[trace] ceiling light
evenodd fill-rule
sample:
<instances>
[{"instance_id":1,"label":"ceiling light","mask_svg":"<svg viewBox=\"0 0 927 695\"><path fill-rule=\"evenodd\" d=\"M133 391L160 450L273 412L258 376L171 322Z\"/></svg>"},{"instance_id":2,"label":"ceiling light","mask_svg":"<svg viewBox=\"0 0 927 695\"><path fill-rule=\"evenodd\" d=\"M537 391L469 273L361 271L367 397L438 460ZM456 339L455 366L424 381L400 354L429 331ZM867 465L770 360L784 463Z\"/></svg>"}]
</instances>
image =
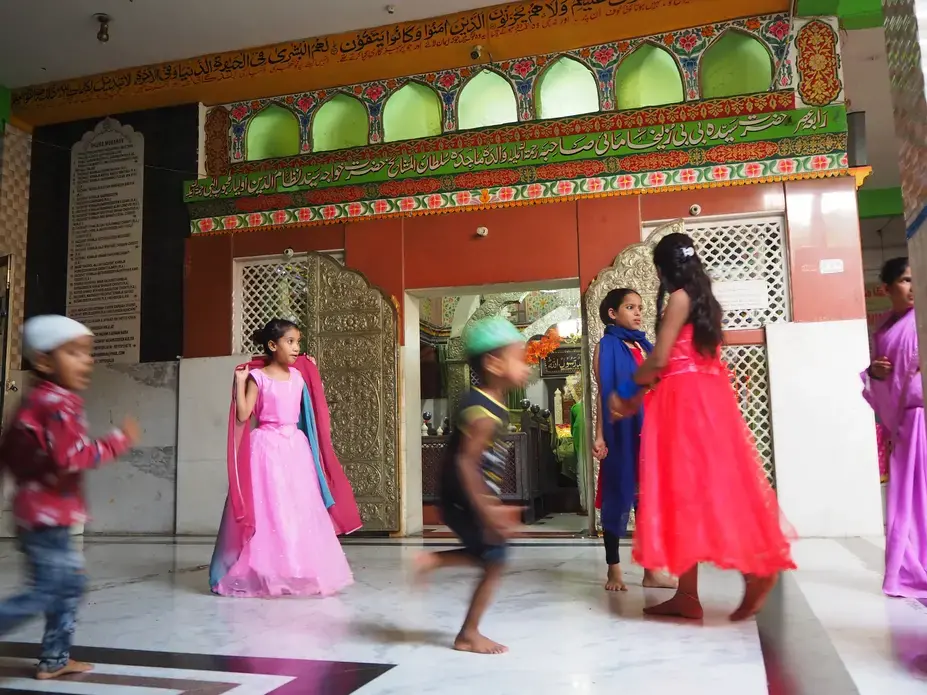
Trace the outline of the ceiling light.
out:
<instances>
[{"instance_id":1,"label":"ceiling light","mask_svg":"<svg viewBox=\"0 0 927 695\"><path fill-rule=\"evenodd\" d=\"M105 43L109 41L109 24L111 20L110 16L104 13L98 13L93 15L93 17L99 24L99 28L96 37L100 43Z\"/></svg>"}]
</instances>

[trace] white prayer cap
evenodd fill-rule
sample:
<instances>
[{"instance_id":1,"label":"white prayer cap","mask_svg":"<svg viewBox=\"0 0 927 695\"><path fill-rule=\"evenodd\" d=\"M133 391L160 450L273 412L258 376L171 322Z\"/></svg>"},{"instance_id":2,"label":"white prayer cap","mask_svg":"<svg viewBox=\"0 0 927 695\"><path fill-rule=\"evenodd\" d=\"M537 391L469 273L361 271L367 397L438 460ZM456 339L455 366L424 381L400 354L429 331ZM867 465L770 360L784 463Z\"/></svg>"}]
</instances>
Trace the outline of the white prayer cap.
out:
<instances>
[{"instance_id":1,"label":"white prayer cap","mask_svg":"<svg viewBox=\"0 0 927 695\"><path fill-rule=\"evenodd\" d=\"M36 354L52 352L63 345L76 339L93 335L89 328L78 322L65 316L55 315L44 315L31 318L26 321L23 328L23 334L24 352L27 359L34 359Z\"/></svg>"}]
</instances>

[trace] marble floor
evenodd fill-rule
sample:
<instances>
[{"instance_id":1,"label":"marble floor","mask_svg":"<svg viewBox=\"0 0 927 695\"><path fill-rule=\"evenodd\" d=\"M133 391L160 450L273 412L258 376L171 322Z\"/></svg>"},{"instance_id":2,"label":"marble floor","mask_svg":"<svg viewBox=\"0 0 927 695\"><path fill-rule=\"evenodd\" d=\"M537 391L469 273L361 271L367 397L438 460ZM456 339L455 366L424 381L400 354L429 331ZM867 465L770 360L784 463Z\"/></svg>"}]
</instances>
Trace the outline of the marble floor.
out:
<instances>
[{"instance_id":1,"label":"marble floor","mask_svg":"<svg viewBox=\"0 0 927 695\"><path fill-rule=\"evenodd\" d=\"M208 593L206 568L212 547L209 539L87 538L84 547L93 581L78 627L76 656L99 664L94 674L48 684L30 680L28 669L40 631L38 621L7 637L0 647L0 693L51 692L79 695L266 694L378 695L416 693L509 695L612 694L619 692L664 692L676 695L904 695L927 692L927 608L915 601L887 600L880 593L881 540L804 540L794 547L800 570L785 577L758 621L732 626L725 618L740 598L739 577L709 569L703 572L702 591L707 614L703 624L683 624L642 619L641 608L664 594L635 588L623 595L608 595L601 589L604 555L596 541L532 541L518 544L502 590L485 623L485 632L512 647L507 656L485 657L456 653L448 648L460 623L473 578L467 571L446 572L424 591L409 586L408 561L421 549L422 541L353 541L345 545L357 582L340 597L327 599L240 600L216 598ZM19 567L12 544L0 542L0 593L15 589ZM630 569L631 578L640 581L640 570Z\"/></svg>"}]
</instances>

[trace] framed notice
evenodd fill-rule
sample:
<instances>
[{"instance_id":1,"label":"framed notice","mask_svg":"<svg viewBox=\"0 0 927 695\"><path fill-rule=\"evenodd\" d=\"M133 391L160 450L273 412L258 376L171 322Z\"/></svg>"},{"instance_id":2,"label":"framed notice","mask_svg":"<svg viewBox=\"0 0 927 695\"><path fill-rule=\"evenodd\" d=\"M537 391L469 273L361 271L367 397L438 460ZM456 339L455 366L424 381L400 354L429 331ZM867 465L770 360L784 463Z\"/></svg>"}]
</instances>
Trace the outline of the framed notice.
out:
<instances>
[{"instance_id":1,"label":"framed notice","mask_svg":"<svg viewBox=\"0 0 927 695\"><path fill-rule=\"evenodd\" d=\"M769 305L769 291L767 282L763 280L748 280L744 281L717 281L712 283L712 290L716 298L725 312L736 312L767 309Z\"/></svg>"},{"instance_id":2,"label":"framed notice","mask_svg":"<svg viewBox=\"0 0 927 695\"><path fill-rule=\"evenodd\" d=\"M582 352L580 347L566 347L555 350L541 361L541 378L564 377L573 374L581 370Z\"/></svg>"},{"instance_id":3,"label":"framed notice","mask_svg":"<svg viewBox=\"0 0 927 695\"><path fill-rule=\"evenodd\" d=\"M114 119L106 118L72 147L71 166L67 299L67 315L89 326L96 336L95 358L102 363L135 363L139 362L141 294L142 215L143 201L144 137L130 126L124 126Z\"/></svg>"}]
</instances>

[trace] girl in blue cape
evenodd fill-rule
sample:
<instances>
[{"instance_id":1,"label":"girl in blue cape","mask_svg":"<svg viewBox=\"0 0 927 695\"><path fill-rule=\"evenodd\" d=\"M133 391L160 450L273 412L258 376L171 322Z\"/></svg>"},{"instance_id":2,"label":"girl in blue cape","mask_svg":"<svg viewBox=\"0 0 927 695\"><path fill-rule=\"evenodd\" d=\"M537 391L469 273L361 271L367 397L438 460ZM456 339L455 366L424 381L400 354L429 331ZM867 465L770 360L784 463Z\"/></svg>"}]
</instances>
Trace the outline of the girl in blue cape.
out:
<instances>
[{"instance_id":1,"label":"girl in blue cape","mask_svg":"<svg viewBox=\"0 0 927 695\"><path fill-rule=\"evenodd\" d=\"M596 403L596 432L592 455L601 462L596 493L596 508L600 510L608 570L605 588L609 591L628 591L623 579L619 555L619 538L626 537L631 510L636 506L641 431L643 422L643 408L633 415L611 422L608 417L609 409L604 399L616 391L621 381L629 380L653 349L642 328L642 299L634 289L623 288L610 291L599 306L600 317L605 326L605 334L595 349L593 363L599 398ZM674 580L646 570L642 586L652 588L676 588Z\"/></svg>"}]
</instances>

